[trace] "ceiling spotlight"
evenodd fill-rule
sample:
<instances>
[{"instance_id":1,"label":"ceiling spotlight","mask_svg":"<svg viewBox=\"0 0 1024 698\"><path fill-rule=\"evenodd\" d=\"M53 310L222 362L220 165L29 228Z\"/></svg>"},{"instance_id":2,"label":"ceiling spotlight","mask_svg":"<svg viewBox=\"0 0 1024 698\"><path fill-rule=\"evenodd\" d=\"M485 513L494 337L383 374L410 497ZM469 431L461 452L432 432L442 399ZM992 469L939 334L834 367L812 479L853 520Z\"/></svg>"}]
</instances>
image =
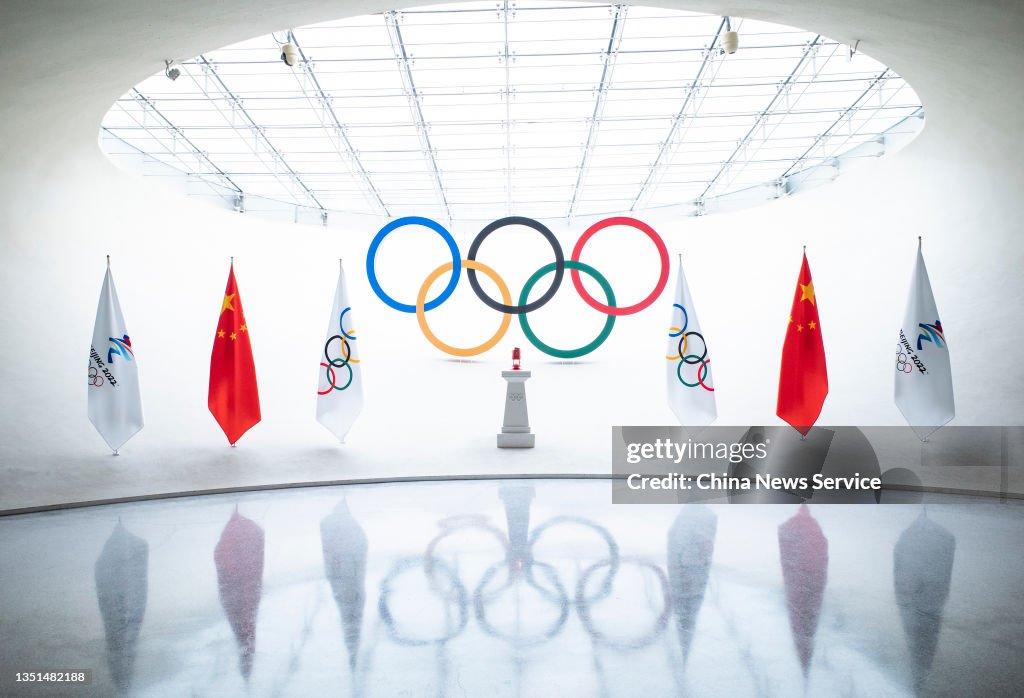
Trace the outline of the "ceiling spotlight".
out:
<instances>
[{"instance_id":1,"label":"ceiling spotlight","mask_svg":"<svg viewBox=\"0 0 1024 698\"><path fill-rule=\"evenodd\" d=\"M180 69L176 67L172 67L174 60L165 60L165 74L171 81L175 81L179 77L181 73Z\"/></svg>"},{"instance_id":2,"label":"ceiling spotlight","mask_svg":"<svg viewBox=\"0 0 1024 698\"><path fill-rule=\"evenodd\" d=\"M299 57L298 51L295 45L289 42L282 45L280 58L288 67L293 67L298 63Z\"/></svg>"}]
</instances>

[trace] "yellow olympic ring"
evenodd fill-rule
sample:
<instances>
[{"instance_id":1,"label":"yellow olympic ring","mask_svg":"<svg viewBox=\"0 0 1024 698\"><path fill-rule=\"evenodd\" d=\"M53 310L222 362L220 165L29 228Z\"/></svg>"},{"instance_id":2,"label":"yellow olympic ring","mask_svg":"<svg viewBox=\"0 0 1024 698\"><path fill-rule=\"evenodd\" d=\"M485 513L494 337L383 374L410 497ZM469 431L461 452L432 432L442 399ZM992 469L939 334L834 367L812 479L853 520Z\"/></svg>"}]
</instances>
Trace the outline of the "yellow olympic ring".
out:
<instances>
[{"instance_id":1,"label":"yellow olympic ring","mask_svg":"<svg viewBox=\"0 0 1024 698\"><path fill-rule=\"evenodd\" d=\"M454 356L467 357L478 355L492 349L503 337L511 324L511 314L503 314L501 324L495 335L485 342L475 347L465 348L454 347L443 342L434 335L427 323L425 313L426 297L432 284L443 274L453 269L453 262L448 262L435 269L426 279L420 289L417 297L415 310L420 329L429 342L438 349ZM473 269L482 272L493 280L497 286L505 305L511 305L512 301L510 291L501 277L491 267L474 260L462 260L460 265L464 268Z\"/></svg>"},{"instance_id":2,"label":"yellow olympic ring","mask_svg":"<svg viewBox=\"0 0 1024 698\"><path fill-rule=\"evenodd\" d=\"M688 336L684 334L683 339L683 347L682 351L685 353L687 349L688 345ZM680 360L682 356L680 353L675 356L666 356L666 359L671 361L674 360ZM682 329L677 327L670 327L669 330L671 332L682 332Z\"/></svg>"},{"instance_id":3,"label":"yellow olympic ring","mask_svg":"<svg viewBox=\"0 0 1024 698\"><path fill-rule=\"evenodd\" d=\"M352 329L348 331L348 334L352 336L353 339L355 339L356 330ZM360 363L360 360L351 358L349 359L350 363Z\"/></svg>"}]
</instances>

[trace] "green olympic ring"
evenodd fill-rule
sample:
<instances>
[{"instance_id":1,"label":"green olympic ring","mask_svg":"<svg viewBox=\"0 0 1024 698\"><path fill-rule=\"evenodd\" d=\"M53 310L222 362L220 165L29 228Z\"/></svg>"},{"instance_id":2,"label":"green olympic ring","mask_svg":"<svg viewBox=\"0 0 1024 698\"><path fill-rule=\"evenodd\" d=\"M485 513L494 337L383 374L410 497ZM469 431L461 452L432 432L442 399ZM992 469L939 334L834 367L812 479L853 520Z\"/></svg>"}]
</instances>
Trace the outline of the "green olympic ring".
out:
<instances>
[{"instance_id":1,"label":"green olympic ring","mask_svg":"<svg viewBox=\"0 0 1024 698\"><path fill-rule=\"evenodd\" d=\"M595 350L605 342L610 335L614 327L616 317L609 314L603 328L596 338L588 344L576 349L565 350L552 347L542 342L530 328L526 312L518 316L523 333L533 346L544 353L557 358L572 359L586 355ZM605 292L608 306L615 307L616 302L613 290L610 284L596 269L582 262L571 260L565 260L564 264L566 268L573 269L584 272L596 280ZM557 263L553 262L542 267L529 278L524 285L519 300L519 305L525 305L532 289L539 280L556 269Z\"/></svg>"}]
</instances>

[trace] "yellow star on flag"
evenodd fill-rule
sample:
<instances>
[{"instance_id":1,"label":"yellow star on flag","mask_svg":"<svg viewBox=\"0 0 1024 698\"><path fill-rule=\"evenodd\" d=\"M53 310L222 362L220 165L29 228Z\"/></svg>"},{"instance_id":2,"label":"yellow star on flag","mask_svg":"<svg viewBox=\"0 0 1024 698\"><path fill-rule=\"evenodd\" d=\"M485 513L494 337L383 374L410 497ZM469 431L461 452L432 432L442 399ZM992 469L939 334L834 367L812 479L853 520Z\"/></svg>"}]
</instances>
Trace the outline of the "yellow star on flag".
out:
<instances>
[{"instance_id":1,"label":"yellow star on flag","mask_svg":"<svg viewBox=\"0 0 1024 698\"><path fill-rule=\"evenodd\" d=\"M244 323L243 325L241 325L239 329L243 332L247 332L247 327Z\"/></svg>"},{"instance_id":2,"label":"yellow star on flag","mask_svg":"<svg viewBox=\"0 0 1024 698\"><path fill-rule=\"evenodd\" d=\"M816 322L814 321L810 321L808 324L809 328L813 330L814 329L816 329Z\"/></svg>"},{"instance_id":3,"label":"yellow star on flag","mask_svg":"<svg viewBox=\"0 0 1024 698\"><path fill-rule=\"evenodd\" d=\"M230 339L232 340L236 340L237 338L237 334L234 332L233 331L230 335Z\"/></svg>"},{"instance_id":4,"label":"yellow star on flag","mask_svg":"<svg viewBox=\"0 0 1024 698\"><path fill-rule=\"evenodd\" d=\"M809 300L815 306L815 296L813 284L811 280L807 285L799 284L801 289L801 301L805 300Z\"/></svg>"},{"instance_id":5,"label":"yellow star on flag","mask_svg":"<svg viewBox=\"0 0 1024 698\"><path fill-rule=\"evenodd\" d=\"M232 301L236 294L225 294L222 304L222 313L226 310L234 310L232 305Z\"/></svg>"},{"instance_id":6,"label":"yellow star on flag","mask_svg":"<svg viewBox=\"0 0 1024 698\"><path fill-rule=\"evenodd\" d=\"M798 332L802 332L802 331L804 327L801 323L797 328Z\"/></svg>"},{"instance_id":7,"label":"yellow star on flag","mask_svg":"<svg viewBox=\"0 0 1024 698\"><path fill-rule=\"evenodd\" d=\"M225 331L223 330L219 330L217 334L218 338L222 338L225 337Z\"/></svg>"}]
</instances>

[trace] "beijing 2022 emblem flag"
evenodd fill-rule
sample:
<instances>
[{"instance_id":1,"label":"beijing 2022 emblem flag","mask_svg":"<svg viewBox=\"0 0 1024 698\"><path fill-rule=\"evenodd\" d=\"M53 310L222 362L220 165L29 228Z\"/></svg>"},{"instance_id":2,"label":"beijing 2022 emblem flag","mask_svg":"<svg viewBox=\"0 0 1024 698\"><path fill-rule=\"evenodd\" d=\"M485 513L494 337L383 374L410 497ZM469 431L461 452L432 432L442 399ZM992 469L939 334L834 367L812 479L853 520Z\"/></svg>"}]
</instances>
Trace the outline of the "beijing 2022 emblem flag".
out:
<instances>
[{"instance_id":1,"label":"beijing 2022 emblem flag","mask_svg":"<svg viewBox=\"0 0 1024 698\"><path fill-rule=\"evenodd\" d=\"M88 411L89 419L114 453L144 426L137 366L134 351L125 323L111 272L109 259L99 301L90 351L88 371Z\"/></svg>"},{"instance_id":2,"label":"beijing 2022 emblem flag","mask_svg":"<svg viewBox=\"0 0 1024 698\"><path fill-rule=\"evenodd\" d=\"M344 268L339 259L339 273L334 302L320 359L319 368L317 411L317 420L343 443L363 407L363 390L356 330L346 288Z\"/></svg>"},{"instance_id":3,"label":"beijing 2022 emblem flag","mask_svg":"<svg viewBox=\"0 0 1024 698\"><path fill-rule=\"evenodd\" d=\"M918 437L923 439L955 417L955 410L949 353L944 330L937 310L919 240L918 252L903 323L899 333L895 358L895 403Z\"/></svg>"}]
</instances>

